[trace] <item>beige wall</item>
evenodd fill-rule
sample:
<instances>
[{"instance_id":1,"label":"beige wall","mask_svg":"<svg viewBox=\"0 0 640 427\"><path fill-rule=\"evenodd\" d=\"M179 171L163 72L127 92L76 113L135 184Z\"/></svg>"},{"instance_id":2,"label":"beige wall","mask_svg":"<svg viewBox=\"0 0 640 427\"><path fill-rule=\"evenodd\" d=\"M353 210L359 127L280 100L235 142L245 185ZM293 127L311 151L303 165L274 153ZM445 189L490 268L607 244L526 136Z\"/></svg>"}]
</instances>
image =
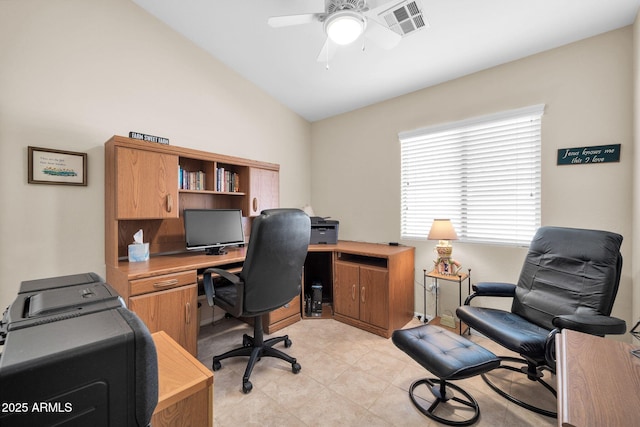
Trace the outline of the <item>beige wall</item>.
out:
<instances>
[{"instance_id":1,"label":"beige wall","mask_svg":"<svg viewBox=\"0 0 640 427\"><path fill-rule=\"evenodd\" d=\"M281 164L281 205L299 207L309 202L310 186L310 124L280 104L128 0L3 0L0 4L0 193L2 200L0 215L0 307L6 307L14 298L21 280L92 271L104 275L104 142L114 134L123 135L136 131L168 137L172 144ZM74 187L27 184L27 145L88 152L88 187Z\"/></svg>"},{"instance_id":2,"label":"beige wall","mask_svg":"<svg viewBox=\"0 0 640 427\"><path fill-rule=\"evenodd\" d=\"M400 237L400 173L398 132L541 103L546 104L542 134L542 224L604 229L618 232L625 237L622 250L626 258L620 290L613 313L631 322L632 187L633 155L632 28L628 27L510 63L352 112L312 124L312 206L318 214L340 220L340 238L381 242L398 241ZM516 281L526 252L525 248L516 248L459 243L454 245L454 257L462 262L465 268L471 268L473 281L487 280ZM622 143L621 162L598 165L556 166L556 152L560 148ZM422 269L432 265L434 243L427 241L406 241L416 247L416 310L422 313ZM443 310L453 311L458 301L455 286L443 289Z\"/></svg>"},{"instance_id":3,"label":"beige wall","mask_svg":"<svg viewBox=\"0 0 640 427\"><path fill-rule=\"evenodd\" d=\"M621 290L613 313L631 322L640 315L640 292L632 293L631 278L638 278L639 251L632 251L632 242L640 242L640 227L632 219L640 204L631 178L634 165L640 165L640 154L633 151L633 142L640 139L632 124L640 119L632 108L639 103L640 69L635 47L640 38L638 26L622 29L310 125L128 0L3 0L0 5L0 193L3 201L0 216L0 308L10 304L21 280L88 271L104 272L103 143L113 134L125 134L133 130L169 137L172 144L279 163L281 167L281 205L300 206L311 201L317 214L341 220L341 238L378 242L399 241L399 151L397 132L538 103L547 104L543 122L543 223L608 229L623 234L625 262ZM27 145L87 152L89 156L89 187L27 185ZM515 280L525 253L524 248L455 244L455 256L471 269L474 280ZM554 162L557 148L622 143L622 161L617 164L557 167ZM416 247L416 311L422 312L422 270L431 263L433 242L411 241ZM443 289L445 309L455 307L452 288Z\"/></svg>"}]
</instances>

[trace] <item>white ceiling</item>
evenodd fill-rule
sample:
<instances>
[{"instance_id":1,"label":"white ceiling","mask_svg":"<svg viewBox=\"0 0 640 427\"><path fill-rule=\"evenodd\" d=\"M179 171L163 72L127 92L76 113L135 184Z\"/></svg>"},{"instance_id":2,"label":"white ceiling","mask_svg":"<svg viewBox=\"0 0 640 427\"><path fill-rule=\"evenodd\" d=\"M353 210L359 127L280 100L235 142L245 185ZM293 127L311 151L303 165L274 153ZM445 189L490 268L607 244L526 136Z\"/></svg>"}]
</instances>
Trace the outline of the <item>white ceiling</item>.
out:
<instances>
[{"instance_id":1,"label":"white ceiling","mask_svg":"<svg viewBox=\"0 0 640 427\"><path fill-rule=\"evenodd\" d=\"M324 11L324 0L131 0L146 10L309 121L315 121L391 98L634 23L640 0L417 0L430 27L405 37L394 49L385 50L368 42L363 52L361 41L339 49L328 64L316 60L325 40L322 23L316 22L310 24L281 28L271 28L267 23L268 17ZM369 0L370 8L391 6L402 0Z\"/></svg>"}]
</instances>

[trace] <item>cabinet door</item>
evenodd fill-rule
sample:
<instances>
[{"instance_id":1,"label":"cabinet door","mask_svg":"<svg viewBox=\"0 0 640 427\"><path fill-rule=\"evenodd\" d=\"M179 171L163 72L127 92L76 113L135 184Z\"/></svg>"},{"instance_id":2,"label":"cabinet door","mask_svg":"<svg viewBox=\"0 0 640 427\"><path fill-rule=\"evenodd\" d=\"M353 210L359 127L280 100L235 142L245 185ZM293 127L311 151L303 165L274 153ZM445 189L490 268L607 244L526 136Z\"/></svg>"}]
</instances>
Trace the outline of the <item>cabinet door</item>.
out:
<instances>
[{"instance_id":1,"label":"cabinet door","mask_svg":"<svg viewBox=\"0 0 640 427\"><path fill-rule=\"evenodd\" d=\"M116 147L116 219L147 219L178 218L178 156L122 147Z\"/></svg>"},{"instance_id":2,"label":"cabinet door","mask_svg":"<svg viewBox=\"0 0 640 427\"><path fill-rule=\"evenodd\" d=\"M247 199L248 204L247 209L248 216L258 216L262 210L275 208L279 207L279 172L272 170L262 169L251 167L249 173L249 193Z\"/></svg>"},{"instance_id":3,"label":"cabinet door","mask_svg":"<svg viewBox=\"0 0 640 427\"><path fill-rule=\"evenodd\" d=\"M387 328L389 323L389 306L388 273L387 269L365 266L360 266L360 320L375 326L383 328Z\"/></svg>"},{"instance_id":4,"label":"cabinet door","mask_svg":"<svg viewBox=\"0 0 640 427\"><path fill-rule=\"evenodd\" d=\"M356 319L359 319L359 312L360 308L359 297L359 266L357 265L335 261L334 292L334 308L336 313Z\"/></svg>"},{"instance_id":5,"label":"cabinet door","mask_svg":"<svg viewBox=\"0 0 640 427\"><path fill-rule=\"evenodd\" d=\"M197 319L197 285L195 284L163 291L155 292L130 298L128 307L141 318L152 333L163 330L183 347L193 355L197 356L197 334L198 330Z\"/></svg>"}]
</instances>

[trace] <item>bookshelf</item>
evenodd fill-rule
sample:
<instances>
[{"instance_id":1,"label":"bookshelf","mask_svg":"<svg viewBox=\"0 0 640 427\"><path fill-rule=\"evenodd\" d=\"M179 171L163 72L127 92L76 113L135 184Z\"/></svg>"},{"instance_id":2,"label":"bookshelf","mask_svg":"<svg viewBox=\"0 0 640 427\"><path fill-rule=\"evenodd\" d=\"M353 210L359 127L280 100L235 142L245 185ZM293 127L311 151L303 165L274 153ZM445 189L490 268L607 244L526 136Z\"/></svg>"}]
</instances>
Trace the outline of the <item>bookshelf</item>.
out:
<instances>
[{"instance_id":1,"label":"bookshelf","mask_svg":"<svg viewBox=\"0 0 640 427\"><path fill-rule=\"evenodd\" d=\"M183 251L185 247L182 213L185 209L208 209L217 208L242 209L247 235L250 231L250 218L258 215L263 210L279 206L279 165L180 147L136 140L120 136L114 136L105 143L105 260L108 265L114 265L127 256L127 247L136 231L142 228L145 238L150 244L150 255L155 255L167 252Z\"/></svg>"}]
</instances>

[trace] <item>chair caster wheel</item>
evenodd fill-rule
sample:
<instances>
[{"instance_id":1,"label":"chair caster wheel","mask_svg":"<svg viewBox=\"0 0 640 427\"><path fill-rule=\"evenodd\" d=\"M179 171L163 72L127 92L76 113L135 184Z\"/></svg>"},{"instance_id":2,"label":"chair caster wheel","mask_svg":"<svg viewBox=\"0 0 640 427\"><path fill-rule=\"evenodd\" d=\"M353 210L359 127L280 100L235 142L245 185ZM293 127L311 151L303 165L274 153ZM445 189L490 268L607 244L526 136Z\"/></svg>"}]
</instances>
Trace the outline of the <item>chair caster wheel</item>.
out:
<instances>
[{"instance_id":1,"label":"chair caster wheel","mask_svg":"<svg viewBox=\"0 0 640 427\"><path fill-rule=\"evenodd\" d=\"M248 347L252 345L251 338L245 334L243 337L243 347Z\"/></svg>"},{"instance_id":2,"label":"chair caster wheel","mask_svg":"<svg viewBox=\"0 0 640 427\"><path fill-rule=\"evenodd\" d=\"M284 341L284 345L286 349L287 348L291 347L292 343L293 342L289 339L287 337Z\"/></svg>"},{"instance_id":3,"label":"chair caster wheel","mask_svg":"<svg viewBox=\"0 0 640 427\"><path fill-rule=\"evenodd\" d=\"M214 360L212 365L213 371L217 371L221 369L221 362L216 360Z\"/></svg>"},{"instance_id":4,"label":"chair caster wheel","mask_svg":"<svg viewBox=\"0 0 640 427\"><path fill-rule=\"evenodd\" d=\"M301 369L301 365L298 363L296 362L292 364L292 371L294 374L298 374L299 373Z\"/></svg>"},{"instance_id":5,"label":"chair caster wheel","mask_svg":"<svg viewBox=\"0 0 640 427\"><path fill-rule=\"evenodd\" d=\"M245 382L244 381L242 388L243 393L246 394L250 393L253 387L251 382L249 381Z\"/></svg>"}]
</instances>

